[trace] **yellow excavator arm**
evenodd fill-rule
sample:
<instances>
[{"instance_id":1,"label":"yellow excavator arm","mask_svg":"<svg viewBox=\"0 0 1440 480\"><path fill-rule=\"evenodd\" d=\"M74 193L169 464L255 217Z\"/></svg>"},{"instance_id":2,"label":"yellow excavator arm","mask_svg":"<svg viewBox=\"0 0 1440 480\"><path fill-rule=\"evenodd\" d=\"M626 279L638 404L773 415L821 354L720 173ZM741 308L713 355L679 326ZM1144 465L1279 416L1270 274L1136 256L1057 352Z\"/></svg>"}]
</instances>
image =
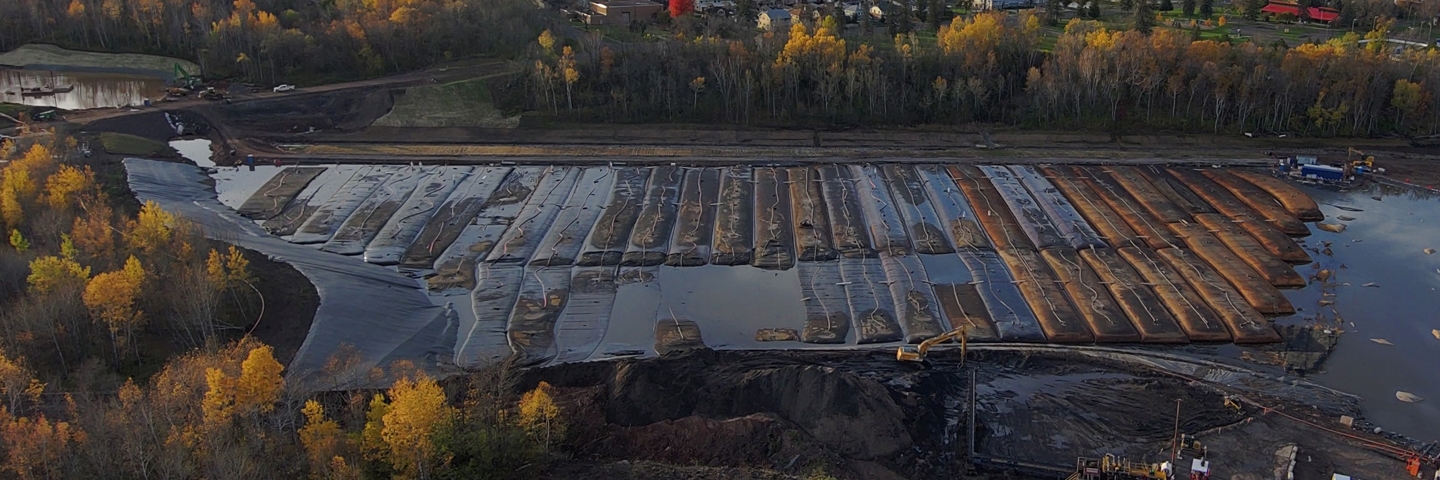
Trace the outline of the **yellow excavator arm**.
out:
<instances>
[{"instance_id":1,"label":"yellow excavator arm","mask_svg":"<svg viewBox=\"0 0 1440 480\"><path fill-rule=\"evenodd\" d=\"M934 345L954 339L959 339L962 346L962 363L965 350L967 347L967 341L968 325L962 325L953 330L922 341L916 346L903 345L897 348L896 356L899 361L923 361L929 351Z\"/></svg>"}]
</instances>

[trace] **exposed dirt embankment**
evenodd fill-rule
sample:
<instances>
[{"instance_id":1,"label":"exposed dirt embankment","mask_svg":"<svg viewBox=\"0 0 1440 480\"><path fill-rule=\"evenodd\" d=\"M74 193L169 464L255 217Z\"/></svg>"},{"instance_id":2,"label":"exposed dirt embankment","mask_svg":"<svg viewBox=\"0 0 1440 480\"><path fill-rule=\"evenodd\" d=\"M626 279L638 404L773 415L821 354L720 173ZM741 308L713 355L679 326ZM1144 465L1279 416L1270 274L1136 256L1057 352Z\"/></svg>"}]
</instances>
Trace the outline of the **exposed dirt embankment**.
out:
<instances>
[{"instance_id":1,"label":"exposed dirt embankment","mask_svg":"<svg viewBox=\"0 0 1440 480\"><path fill-rule=\"evenodd\" d=\"M529 372L526 385L545 379L575 398L578 451L581 456L715 466L753 466L791 472L807 471L816 464L831 472L886 471L890 474L910 469L904 457L916 444L908 411L929 409L897 402L888 388L876 381L845 369L782 358L754 358L706 350L656 359L565 366Z\"/></svg>"},{"instance_id":2,"label":"exposed dirt embankment","mask_svg":"<svg viewBox=\"0 0 1440 480\"><path fill-rule=\"evenodd\" d=\"M888 352L755 352L696 350L657 358L565 365L526 371L518 386L527 390L543 380L557 387L569 425L568 442L576 460L572 478L598 478L651 462L700 468L697 472L669 471L669 478L710 478L724 470L745 479L808 475L819 470L836 478L1055 478L1067 474L1077 458L1113 454L1136 461L1156 462L1168 459L1177 422L1181 433L1198 437L1205 447L1180 451L1181 465L1206 452L1222 478L1272 478L1278 451L1298 447L1303 453L1296 478L1327 478L1331 473L1399 471L1404 462L1375 450L1400 445L1338 424L1339 414L1356 415L1351 407L1321 402L1302 389L1246 387L1192 380L1116 357L1105 360L1070 353L990 350L972 351L962 366L956 349L932 350L927 368L896 362ZM975 376L975 475L969 463L969 394L971 371ZM1022 474L1009 470L1017 462L1030 465ZM1238 407L1224 401L1229 394Z\"/></svg>"}]
</instances>

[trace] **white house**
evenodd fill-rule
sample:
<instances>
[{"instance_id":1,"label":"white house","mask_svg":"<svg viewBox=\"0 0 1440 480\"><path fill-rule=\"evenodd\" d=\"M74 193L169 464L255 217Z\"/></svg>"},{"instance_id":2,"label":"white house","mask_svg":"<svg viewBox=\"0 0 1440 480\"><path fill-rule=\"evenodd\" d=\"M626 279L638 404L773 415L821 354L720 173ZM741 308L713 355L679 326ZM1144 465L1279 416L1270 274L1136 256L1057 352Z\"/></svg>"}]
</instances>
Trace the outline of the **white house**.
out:
<instances>
[{"instance_id":1,"label":"white house","mask_svg":"<svg viewBox=\"0 0 1440 480\"><path fill-rule=\"evenodd\" d=\"M760 15L757 22L759 28L766 30L773 31L777 30L784 31L790 28L792 21L792 16L788 11L781 9L770 9Z\"/></svg>"}]
</instances>

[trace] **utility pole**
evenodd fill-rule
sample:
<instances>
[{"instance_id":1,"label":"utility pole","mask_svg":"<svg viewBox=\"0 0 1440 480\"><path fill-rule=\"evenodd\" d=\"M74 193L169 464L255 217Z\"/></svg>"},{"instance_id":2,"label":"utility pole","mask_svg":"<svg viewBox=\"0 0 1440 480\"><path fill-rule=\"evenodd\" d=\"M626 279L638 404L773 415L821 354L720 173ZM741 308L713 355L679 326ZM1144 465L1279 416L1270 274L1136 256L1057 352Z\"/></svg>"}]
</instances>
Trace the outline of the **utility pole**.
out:
<instances>
[{"instance_id":1,"label":"utility pole","mask_svg":"<svg viewBox=\"0 0 1440 480\"><path fill-rule=\"evenodd\" d=\"M1172 448L1170 458L1170 463L1172 471L1175 467L1175 462L1178 450L1179 443L1179 431L1181 404L1182 400L1178 397L1176 400L1176 407L1174 431L1172 435Z\"/></svg>"}]
</instances>

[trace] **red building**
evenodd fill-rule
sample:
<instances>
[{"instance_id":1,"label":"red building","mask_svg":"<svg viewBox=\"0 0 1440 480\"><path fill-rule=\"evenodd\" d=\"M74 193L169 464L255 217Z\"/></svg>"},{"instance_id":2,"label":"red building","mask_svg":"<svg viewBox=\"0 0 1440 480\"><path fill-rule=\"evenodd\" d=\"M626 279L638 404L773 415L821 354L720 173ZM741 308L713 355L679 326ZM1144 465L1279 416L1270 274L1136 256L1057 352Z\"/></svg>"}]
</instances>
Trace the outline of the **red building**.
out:
<instances>
[{"instance_id":1,"label":"red building","mask_svg":"<svg viewBox=\"0 0 1440 480\"><path fill-rule=\"evenodd\" d=\"M1309 18L1314 21L1324 23L1331 23L1339 17L1339 10L1327 7L1309 7L1305 9ZM1261 12L1273 15L1289 14L1297 18L1301 17L1299 5L1288 3L1273 2L1261 9Z\"/></svg>"}]
</instances>

